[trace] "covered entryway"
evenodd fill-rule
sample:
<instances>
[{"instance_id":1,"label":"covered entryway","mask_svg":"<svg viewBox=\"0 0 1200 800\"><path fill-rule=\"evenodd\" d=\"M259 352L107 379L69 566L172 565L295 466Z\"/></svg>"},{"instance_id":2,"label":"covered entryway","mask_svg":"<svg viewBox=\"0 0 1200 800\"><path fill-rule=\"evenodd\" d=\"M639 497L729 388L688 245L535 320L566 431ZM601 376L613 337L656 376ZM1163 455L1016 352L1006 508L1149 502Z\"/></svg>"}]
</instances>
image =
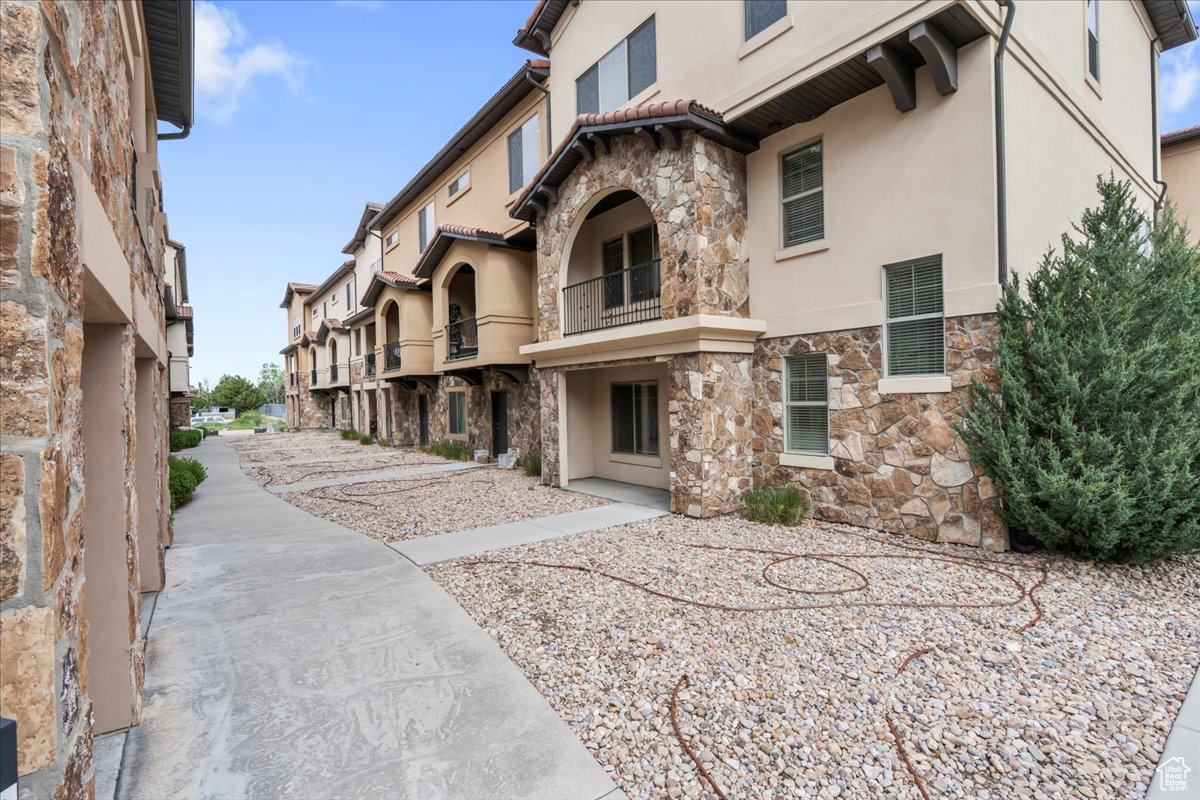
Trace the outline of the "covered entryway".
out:
<instances>
[{"instance_id":1,"label":"covered entryway","mask_svg":"<svg viewBox=\"0 0 1200 800\"><path fill-rule=\"evenodd\" d=\"M670 485L670 451L667 414L668 376L666 365L658 362L627 366L564 370L559 378L564 382L565 426L560 425L560 450L564 468L564 486L575 480L593 477L666 490Z\"/></svg>"},{"instance_id":2,"label":"covered entryway","mask_svg":"<svg viewBox=\"0 0 1200 800\"><path fill-rule=\"evenodd\" d=\"M502 453L506 453L509 449L508 438L508 414L507 393L503 391L491 391L492 448L492 454L497 457Z\"/></svg>"}]
</instances>

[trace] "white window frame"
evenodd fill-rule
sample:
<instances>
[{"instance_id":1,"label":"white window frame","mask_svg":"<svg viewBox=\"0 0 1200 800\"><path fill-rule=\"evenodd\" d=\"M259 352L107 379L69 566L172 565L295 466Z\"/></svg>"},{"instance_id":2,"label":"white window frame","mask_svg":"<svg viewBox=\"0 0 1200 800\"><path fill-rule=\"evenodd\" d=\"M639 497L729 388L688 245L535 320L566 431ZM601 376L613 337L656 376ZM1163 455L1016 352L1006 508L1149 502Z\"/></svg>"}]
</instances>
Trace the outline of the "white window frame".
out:
<instances>
[{"instance_id":1,"label":"white window frame","mask_svg":"<svg viewBox=\"0 0 1200 800\"><path fill-rule=\"evenodd\" d=\"M461 440L466 441L469 435L468 407L466 390L451 390L447 392L448 397L447 408L447 437L451 439ZM462 433L457 433L451 429L452 416L453 412L452 407L456 397L461 397L462 409L460 419L462 429Z\"/></svg>"},{"instance_id":2,"label":"white window frame","mask_svg":"<svg viewBox=\"0 0 1200 800\"><path fill-rule=\"evenodd\" d=\"M511 160L509 164L510 173L509 177L511 194L518 192L529 183L540 167L540 129L539 114L536 112L522 122L520 126L506 137L506 160L511 149L511 140L518 136L521 143L521 169L520 180L516 182L516 188L513 188L514 181L511 172Z\"/></svg>"},{"instance_id":3,"label":"white window frame","mask_svg":"<svg viewBox=\"0 0 1200 800\"><path fill-rule=\"evenodd\" d=\"M1101 75L1100 62L1099 11L1100 4L1099 0L1085 0L1084 6L1085 20L1085 35L1084 39L1085 51L1085 70L1087 77L1099 85ZM1091 41L1092 37L1096 41L1094 65L1091 56Z\"/></svg>"},{"instance_id":4,"label":"white window frame","mask_svg":"<svg viewBox=\"0 0 1200 800\"><path fill-rule=\"evenodd\" d=\"M384 244L385 248L389 248L395 245L398 240L398 230L394 230L386 235Z\"/></svg>"},{"instance_id":5,"label":"white window frame","mask_svg":"<svg viewBox=\"0 0 1200 800\"><path fill-rule=\"evenodd\" d=\"M818 137L780 152L778 159L778 183L780 191L780 199L778 208L779 246L781 252L795 247L801 247L826 240L827 235L826 214L827 206L825 194L824 169L825 145L822 137ZM787 233L786 224L786 203L812 195L819 192L821 196L822 229L820 237L790 244L786 240ZM814 146L821 146L822 179L820 187L803 191L791 196L784 196L785 170L784 161L789 156Z\"/></svg>"},{"instance_id":6,"label":"white window frame","mask_svg":"<svg viewBox=\"0 0 1200 800\"><path fill-rule=\"evenodd\" d=\"M434 202L431 200L418 211L418 252L423 252L436 235L435 211ZM423 226L424 230L424 241L422 241L421 230Z\"/></svg>"},{"instance_id":7,"label":"white window frame","mask_svg":"<svg viewBox=\"0 0 1200 800\"><path fill-rule=\"evenodd\" d=\"M662 452L662 428L658 425L660 413L660 404L662 397L660 382L656 380L635 380L633 381L613 381L610 385L610 453L619 456L635 456L660 457ZM655 451L638 450L639 408L637 401L638 387L646 388L652 385L655 389L655 425L658 429L658 438ZM632 450L618 450L614 441L616 433L615 416L615 407L612 403L612 394L618 386L632 386L631 396L632 400L632 415L631 419L634 438Z\"/></svg>"},{"instance_id":8,"label":"white window frame","mask_svg":"<svg viewBox=\"0 0 1200 800\"><path fill-rule=\"evenodd\" d=\"M785 357L782 392L783 412L784 452L802 455L829 455L829 394L828 371L828 354L824 352L811 352L804 354L798 354ZM790 401L790 387L793 360L820 356L826 372L826 397L824 401ZM792 446L789 409L794 407L823 407L825 411L825 447L820 450L807 450Z\"/></svg>"},{"instance_id":9,"label":"white window frame","mask_svg":"<svg viewBox=\"0 0 1200 800\"><path fill-rule=\"evenodd\" d=\"M292 334L293 338L299 338L301 331L301 315L294 315L292 322Z\"/></svg>"},{"instance_id":10,"label":"white window frame","mask_svg":"<svg viewBox=\"0 0 1200 800\"><path fill-rule=\"evenodd\" d=\"M461 172L448 186L448 197L455 197L461 194L465 191L470 188L470 168L468 167Z\"/></svg>"},{"instance_id":11,"label":"white window frame","mask_svg":"<svg viewBox=\"0 0 1200 800\"><path fill-rule=\"evenodd\" d=\"M917 378L940 378L946 376L946 339L944 322L945 318L945 269L944 256L938 253L942 274L942 298L941 311L893 318L889 316L889 308L887 272L889 268L908 266L935 256L929 256L897 262L883 266L881 272L883 307L883 329L881 339L881 350L883 374L886 378L906 379ZM892 373L890 363L890 324L895 323L925 320L935 318L942 320L942 368L940 372L912 374L904 373L897 375Z\"/></svg>"}]
</instances>

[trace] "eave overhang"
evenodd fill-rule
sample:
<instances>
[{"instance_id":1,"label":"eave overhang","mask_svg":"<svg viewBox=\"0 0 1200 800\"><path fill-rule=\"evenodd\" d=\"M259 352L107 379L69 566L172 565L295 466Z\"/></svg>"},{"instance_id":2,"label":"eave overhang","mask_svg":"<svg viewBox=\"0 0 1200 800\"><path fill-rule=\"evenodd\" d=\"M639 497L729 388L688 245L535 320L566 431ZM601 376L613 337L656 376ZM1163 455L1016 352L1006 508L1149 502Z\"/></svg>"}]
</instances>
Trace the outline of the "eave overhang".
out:
<instances>
[{"instance_id":1,"label":"eave overhang","mask_svg":"<svg viewBox=\"0 0 1200 800\"><path fill-rule=\"evenodd\" d=\"M518 30L513 40L514 45L534 53L545 56L549 54L551 41L551 34L569 3L569 0L540 0L522 28Z\"/></svg>"},{"instance_id":2,"label":"eave overhang","mask_svg":"<svg viewBox=\"0 0 1200 800\"><path fill-rule=\"evenodd\" d=\"M389 287L404 290L416 290L422 288L416 281L400 274L382 271L374 274L361 300L361 305L375 307L379 296L385 288Z\"/></svg>"},{"instance_id":3,"label":"eave overhang","mask_svg":"<svg viewBox=\"0 0 1200 800\"><path fill-rule=\"evenodd\" d=\"M317 298L324 294L343 278L354 271L355 265L355 261L345 261L338 267L318 286L314 290L304 304L306 306L312 303Z\"/></svg>"},{"instance_id":4,"label":"eave overhang","mask_svg":"<svg viewBox=\"0 0 1200 800\"><path fill-rule=\"evenodd\" d=\"M415 277L425 279L431 278L434 271L455 241L479 242L492 246L529 252L530 248L522 244L517 244L505 239L501 234L476 228L469 228L461 226L446 225L439 227L437 234L422 253L413 272Z\"/></svg>"},{"instance_id":5,"label":"eave overhang","mask_svg":"<svg viewBox=\"0 0 1200 800\"><path fill-rule=\"evenodd\" d=\"M510 216L531 222L545 214L549 206L557 201L559 187L580 163L589 162L608 151L609 140L615 136L638 136L654 146L674 149L679 146L684 131L693 131L743 154L758 150L757 140L735 131L725 124L720 114L694 100L678 100L595 114L580 115L562 142L518 197L510 211Z\"/></svg>"},{"instance_id":6,"label":"eave overhang","mask_svg":"<svg viewBox=\"0 0 1200 800\"><path fill-rule=\"evenodd\" d=\"M367 201L357 227L355 235L344 247L341 252L348 255L353 255L358 248L364 246L370 222L383 208L382 204Z\"/></svg>"},{"instance_id":7,"label":"eave overhang","mask_svg":"<svg viewBox=\"0 0 1200 800\"><path fill-rule=\"evenodd\" d=\"M297 350L299 345L296 343L291 343L284 348L279 351L279 355L286 355Z\"/></svg>"},{"instance_id":8,"label":"eave overhang","mask_svg":"<svg viewBox=\"0 0 1200 800\"><path fill-rule=\"evenodd\" d=\"M289 307L294 296L299 295L306 295L310 294L317 289L317 285L293 283L288 284L284 297L279 307L285 309Z\"/></svg>"},{"instance_id":9,"label":"eave overhang","mask_svg":"<svg viewBox=\"0 0 1200 800\"><path fill-rule=\"evenodd\" d=\"M324 318L316 333L316 342L323 345L326 341L331 333L336 332L348 332L349 328L340 320L331 318Z\"/></svg>"},{"instance_id":10,"label":"eave overhang","mask_svg":"<svg viewBox=\"0 0 1200 800\"><path fill-rule=\"evenodd\" d=\"M359 311L343 320L343 324L347 326L353 326L365 320L373 318L374 314L374 307L369 305Z\"/></svg>"},{"instance_id":11,"label":"eave overhang","mask_svg":"<svg viewBox=\"0 0 1200 800\"><path fill-rule=\"evenodd\" d=\"M194 120L194 6L192 0L143 0L150 71L157 119L184 129L191 128Z\"/></svg>"},{"instance_id":12,"label":"eave overhang","mask_svg":"<svg viewBox=\"0 0 1200 800\"><path fill-rule=\"evenodd\" d=\"M531 83L541 86L549 78L549 62L530 60L525 63L443 147L371 221L367 228L372 231L381 231L408 206L415 201L432 185L468 150L478 142L524 99L535 88Z\"/></svg>"},{"instance_id":13,"label":"eave overhang","mask_svg":"<svg viewBox=\"0 0 1200 800\"><path fill-rule=\"evenodd\" d=\"M1164 51L1195 41L1198 35L1196 25L1186 0L1142 0L1143 5L1160 40Z\"/></svg>"},{"instance_id":14,"label":"eave overhang","mask_svg":"<svg viewBox=\"0 0 1200 800\"><path fill-rule=\"evenodd\" d=\"M1196 125L1188 128L1163 134L1161 138L1161 143L1162 147L1166 147L1181 144L1200 139L1200 125Z\"/></svg>"}]
</instances>

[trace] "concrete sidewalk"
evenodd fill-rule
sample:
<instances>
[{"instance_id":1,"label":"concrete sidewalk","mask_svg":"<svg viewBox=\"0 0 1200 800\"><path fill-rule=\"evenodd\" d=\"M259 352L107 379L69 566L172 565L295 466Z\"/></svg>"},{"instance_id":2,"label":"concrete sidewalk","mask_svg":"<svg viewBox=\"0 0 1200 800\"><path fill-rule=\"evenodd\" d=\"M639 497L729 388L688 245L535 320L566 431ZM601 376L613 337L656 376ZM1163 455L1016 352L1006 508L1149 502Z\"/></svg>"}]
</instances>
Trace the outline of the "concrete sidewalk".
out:
<instances>
[{"instance_id":1,"label":"concrete sidewalk","mask_svg":"<svg viewBox=\"0 0 1200 800\"><path fill-rule=\"evenodd\" d=\"M175 519L175 544L167 556L167 587L158 595L147 648L147 699L141 724L128 732L117 791L119 798L389 798L532 798L593 800L623 797L608 776L521 673L461 608L426 575L383 544L307 514L255 486L239 470L236 455L215 438L191 452L209 469L209 477Z\"/></svg>"}]
</instances>

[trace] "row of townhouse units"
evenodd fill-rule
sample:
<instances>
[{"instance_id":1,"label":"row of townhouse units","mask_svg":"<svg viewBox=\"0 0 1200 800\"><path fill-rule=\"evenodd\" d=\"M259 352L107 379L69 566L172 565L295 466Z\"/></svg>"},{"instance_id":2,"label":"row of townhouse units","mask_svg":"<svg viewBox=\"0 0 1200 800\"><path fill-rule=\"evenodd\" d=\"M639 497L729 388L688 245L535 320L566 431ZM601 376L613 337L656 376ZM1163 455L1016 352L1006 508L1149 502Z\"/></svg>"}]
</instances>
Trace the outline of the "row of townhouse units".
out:
<instances>
[{"instance_id":1,"label":"row of townhouse units","mask_svg":"<svg viewBox=\"0 0 1200 800\"><path fill-rule=\"evenodd\" d=\"M186 136L192 124L193 3L165 0L94 4L48 0L0 5L2 98L0 102L0 574L0 715L3 719L3 796L30 800L93 796L93 736L137 724L142 715L145 641L141 619L143 593L164 588L164 549L172 543L167 434L179 399L188 404L187 359L193 348L184 247L169 237L159 150ZM15 738L16 774L9 768Z\"/></svg>"},{"instance_id":2,"label":"row of townhouse units","mask_svg":"<svg viewBox=\"0 0 1200 800\"><path fill-rule=\"evenodd\" d=\"M353 427L403 445L453 438L488 451L540 452L544 482L560 486L590 476L667 489L674 513L705 517L734 511L746 488L784 482L802 485L821 519L994 548L1007 546L1007 532L993 510L994 488L973 464L956 430L971 380L991 381L996 302L1012 270L1028 271L1094 197L1096 176L1110 172L1129 182L1147 211L1162 203L1155 75L1160 52L1195 40L1196 29L1183 0L1084 0L1056 3L919 0L856 3L773 0L702 3L541 0L513 42L547 60L529 60L389 204L366 206L346 253L354 257L320 285L288 284L288 421L299 427Z\"/></svg>"}]
</instances>

